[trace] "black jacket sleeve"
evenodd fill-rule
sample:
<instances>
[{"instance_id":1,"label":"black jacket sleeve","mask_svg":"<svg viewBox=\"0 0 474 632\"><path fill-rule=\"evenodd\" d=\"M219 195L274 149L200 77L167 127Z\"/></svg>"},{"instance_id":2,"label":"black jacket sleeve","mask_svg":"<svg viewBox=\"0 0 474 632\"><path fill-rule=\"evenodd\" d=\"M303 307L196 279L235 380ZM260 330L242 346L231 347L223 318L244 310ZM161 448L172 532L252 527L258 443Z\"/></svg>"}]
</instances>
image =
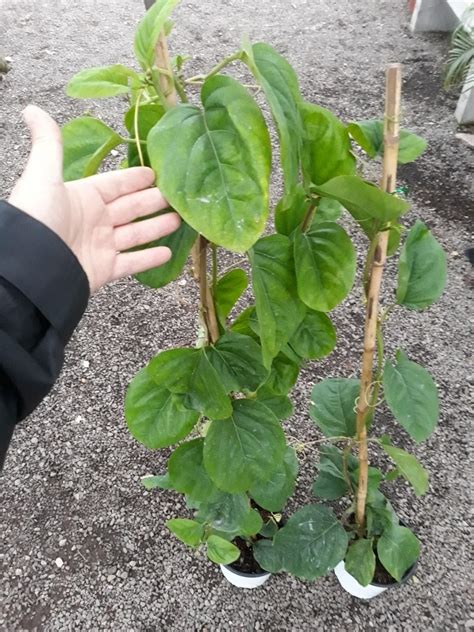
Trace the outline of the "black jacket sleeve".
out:
<instances>
[{"instance_id":1,"label":"black jacket sleeve","mask_svg":"<svg viewBox=\"0 0 474 632\"><path fill-rule=\"evenodd\" d=\"M1 470L16 423L26 417L41 401L51 388L58 376L62 366L65 346L85 310L89 296L89 287L86 275L74 254L58 236L43 224L6 202L0 201L0 466Z\"/></svg>"}]
</instances>

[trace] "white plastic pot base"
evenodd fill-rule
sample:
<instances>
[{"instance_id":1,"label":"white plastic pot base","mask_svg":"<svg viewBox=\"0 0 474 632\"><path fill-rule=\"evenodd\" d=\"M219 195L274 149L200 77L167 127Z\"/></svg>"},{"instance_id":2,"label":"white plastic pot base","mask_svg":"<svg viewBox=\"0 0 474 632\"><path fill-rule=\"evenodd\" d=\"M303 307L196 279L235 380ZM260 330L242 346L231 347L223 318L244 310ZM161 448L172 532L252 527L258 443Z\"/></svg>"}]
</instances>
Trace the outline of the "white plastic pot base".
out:
<instances>
[{"instance_id":1,"label":"white plastic pot base","mask_svg":"<svg viewBox=\"0 0 474 632\"><path fill-rule=\"evenodd\" d=\"M220 565L220 568L223 574L228 581L235 586L241 588L252 589L262 585L268 580L271 574L267 573L258 575L246 575L235 572L234 570L224 565Z\"/></svg>"},{"instance_id":2,"label":"white plastic pot base","mask_svg":"<svg viewBox=\"0 0 474 632\"><path fill-rule=\"evenodd\" d=\"M367 586L363 586L351 575L346 571L344 561L342 561L335 567L334 571L342 587L350 594L361 599L370 599L378 595L387 590L388 586L379 586L371 584Z\"/></svg>"}]
</instances>

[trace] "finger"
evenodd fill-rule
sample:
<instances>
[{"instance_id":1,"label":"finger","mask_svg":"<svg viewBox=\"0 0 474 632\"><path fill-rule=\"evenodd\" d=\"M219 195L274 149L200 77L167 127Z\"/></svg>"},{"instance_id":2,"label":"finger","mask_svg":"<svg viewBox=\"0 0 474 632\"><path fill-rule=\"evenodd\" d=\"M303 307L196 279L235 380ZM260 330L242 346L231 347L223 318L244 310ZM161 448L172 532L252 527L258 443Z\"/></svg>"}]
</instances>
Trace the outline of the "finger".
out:
<instances>
[{"instance_id":1,"label":"finger","mask_svg":"<svg viewBox=\"0 0 474 632\"><path fill-rule=\"evenodd\" d=\"M27 166L25 170L25 175L29 176L33 174L49 181L62 182L63 158L62 138L60 129L56 122L44 111L39 107L32 105L28 105L23 112L23 117L31 133L32 147Z\"/></svg>"},{"instance_id":2,"label":"finger","mask_svg":"<svg viewBox=\"0 0 474 632\"><path fill-rule=\"evenodd\" d=\"M119 254L117 257L112 280L119 279L123 277L136 274L162 265L171 259L172 254L170 249L166 247L157 247L131 253Z\"/></svg>"},{"instance_id":3,"label":"finger","mask_svg":"<svg viewBox=\"0 0 474 632\"><path fill-rule=\"evenodd\" d=\"M121 197L150 187L155 182L155 176L152 169L145 167L134 167L132 168L103 173L89 177L87 181L97 189L105 203L109 203Z\"/></svg>"},{"instance_id":4,"label":"finger","mask_svg":"<svg viewBox=\"0 0 474 632\"><path fill-rule=\"evenodd\" d=\"M161 192L156 188L151 188L121 197L110 203L108 206L109 213L115 226L126 224L139 217L145 217L168 207L168 204Z\"/></svg>"},{"instance_id":5,"label":"finger","mask_svg":"<svg viewBox=\"0 0 474 632\"><path fill-rule=\"evenodd\" d=\"M114 233L116 249L122 251L151 242L167 235L175 231L180 226L180 217L175 213L169 213L146 220L131 223L127 225L116 228Z\"/></svg>"}]
</instances>

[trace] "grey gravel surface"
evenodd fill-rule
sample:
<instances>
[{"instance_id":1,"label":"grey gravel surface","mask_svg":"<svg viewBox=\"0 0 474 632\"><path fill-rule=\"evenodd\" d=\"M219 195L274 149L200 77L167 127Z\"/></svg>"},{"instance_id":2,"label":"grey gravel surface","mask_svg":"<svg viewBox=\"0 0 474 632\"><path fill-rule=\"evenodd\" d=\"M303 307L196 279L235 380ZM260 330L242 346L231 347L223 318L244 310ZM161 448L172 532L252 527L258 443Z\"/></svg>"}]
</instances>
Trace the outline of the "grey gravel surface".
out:
<instances>
[{"instance_id":1,"label":"grey gravel surface","mask_svg":"<svg viewBox=\"0 0 474 632\"><path fill-rule=\"evenodd\" d=\"M474 627L474 613L469 612L470 482L468 439L474 377L469 348L474 323L470 298L473 276L462 251L472 243L472 151L455 138L455 97L441 91L441 70L449 39L444 35L411 35L404 0L378 0L261 0L255 3L242 0L187 0L177 9L172 49L195 56L189 71L200 71L236 49L243 34L273 44L297 68L305 98L329 107L346 120L379 116L383 105L383 71L386 61L404 62L404 125L427 137L431 148L416 166L403 167L401 177L409 186L413 212L429 225L448 251L450 285L439 304L423 314L394 315L386 343L390 351L401 346L431 370L441 390L441 422L431 440L414 447L403 430L394 430L399 444L412 448L431 473L430 493L418 500L401 482L393 488L392 499L404 520L415 529L424 547L416 576L405 588L389 591L370 603L359 602L341 590L333 574L313 584L285 576L274 577L262 588L246 593L227 584L216 567L169 536L163 522L185 510L170 492L149 493L140 486L140 476L162 470L167 454L147 451L128 436L122 413L125 387L135 372L159 350L194 342L197 293L191 281L183 279L156 293L131 280L118 282L95 295L68 348L65 368L54 390L16 434L0 485L0 630L103 630L126 631L182 630L387 630L464 630ZM0 50L12 60L12 70L0 86L0 195L8 195L25 162L29 142L19 111L31 100L44 107L62 123L86 109L117 126L124 102L76 103L63 95L68 76L84 67L120 62L132 64L131 41L135 23L143 10L141 1L0 0ZM362 340L360 298L356 292L335 313L339 342L331 358L305 369L294 395L297 412L288 424L288 432L305 440L319 437L306 413L311 385L323 375L356 375ZM311 449L301 455L301 476L291 509L306 501L315 458ZM380 427L394 429L382 413Z\"/></svg>"}]
</instances>

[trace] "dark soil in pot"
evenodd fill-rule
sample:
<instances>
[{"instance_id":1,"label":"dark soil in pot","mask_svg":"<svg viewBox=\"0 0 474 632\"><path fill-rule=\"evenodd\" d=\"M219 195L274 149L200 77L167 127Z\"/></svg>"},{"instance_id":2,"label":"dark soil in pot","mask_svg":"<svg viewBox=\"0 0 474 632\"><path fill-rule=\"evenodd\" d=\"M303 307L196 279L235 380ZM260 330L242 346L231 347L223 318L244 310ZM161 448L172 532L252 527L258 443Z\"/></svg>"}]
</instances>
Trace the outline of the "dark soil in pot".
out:
<instances>
[{"instance_id":1,"label":"dark soil in pot","mask_svg":"<svg viewBox=\"0 0 474 632\"><path fill-rule=\"evenodd\" d=\"M260 574L268 572L261 568L261 567L253 557L252 549L244 539L238 537L232 542L240 549L240 557L233 563L228 566L232 569L241 573L250 574Z\"/></svg>"},{"instance_id":2,"label":"dark soil in pot","mask_svg":"<svg viewBox=\"0 0 474 632\"><path fill-rule=\"evenodd\" d=\"M372 585L379 586L387 586L405 583L409 579L415 574L417 568L418 562L416 561L405 573L400 582L397 582L386 570L382 565L376 557L376 564L373 581L371 583Z\"/></svg>"}]
</instances>

